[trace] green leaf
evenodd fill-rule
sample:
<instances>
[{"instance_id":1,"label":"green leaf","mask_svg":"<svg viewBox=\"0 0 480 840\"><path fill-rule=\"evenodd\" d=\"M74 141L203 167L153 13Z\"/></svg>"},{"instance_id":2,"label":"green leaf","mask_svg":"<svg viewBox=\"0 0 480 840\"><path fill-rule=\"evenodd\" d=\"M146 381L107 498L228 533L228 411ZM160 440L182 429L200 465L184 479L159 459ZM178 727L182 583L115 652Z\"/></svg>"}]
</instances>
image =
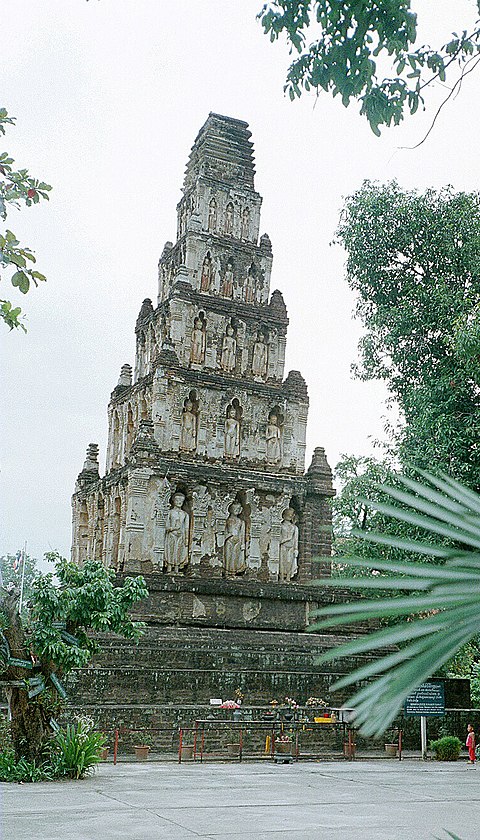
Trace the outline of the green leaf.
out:
<instances>
[{"instance_id":1,"label":"green leaf","mask_svg":"<svg viewBox=\"0 0 480 840\"><path fill-rule=\"evenodd\" d=\"M400 590L414 587L417 580L420 591L405 597L391 596L369 601L361 599L325 607L315 612L317 619L310 629L317 631L332 627L404 615L408 617L408 622L380 629L325 652L318 663L341 659L346 656L371 653L383 647L399 647L347 674L331 687L334 691L367 680L374 680L361 687L345 704L355 709L357 722L363 734L379 736L394 718L407 695L453 656L459 648L480 633L480 553L437 546L432 551L445 558L442 567L421 563L355 558L345 558L346 564L394 573L404 573L409 577L361 577L353 579L337 579L332 586L349 585L361 591L376 588ZM437 478L429 473L423 473L427 485L404 478L404 485L415 491L409 495L389 486L381 486L383 490L406 506L410 504L410 510L372 502L372 507L388 512L401 521L411 521L433 531L432 522L448 521L452 531L464 543L466 533L471 545L480 542L480 513L476 512L480 501L480 497L448 477ZM382 538L383 545L397 546L399 541L385 534ZM415 551L415 539L405 543L409 551ZM427 543L418 541L419 551L425 555ZM416 514L418 507L426 512L428 516ZM464 531L467 517L469 531Z\"/></svg>"},{"instance_id":2,"label":"green leaf","mask_svg":"<svg viewBox=\"0 0 480 840\"><path fill-rule=\"evenodd\" d=\"M18 287L20 291L24 294L28 292L30 284L29 278L23 271L18 271L12 276L11 281L13 286Z\"/></svg>"}]
</instances>

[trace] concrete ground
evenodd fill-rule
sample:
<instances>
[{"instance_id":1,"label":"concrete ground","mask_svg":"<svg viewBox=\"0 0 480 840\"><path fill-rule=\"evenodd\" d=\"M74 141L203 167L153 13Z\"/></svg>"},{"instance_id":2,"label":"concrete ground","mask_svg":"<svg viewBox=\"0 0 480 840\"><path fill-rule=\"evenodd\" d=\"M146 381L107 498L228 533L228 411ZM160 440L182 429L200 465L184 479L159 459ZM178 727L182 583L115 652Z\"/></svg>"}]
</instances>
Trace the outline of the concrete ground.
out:
<instances>
[{"instance_id":1,"label":"concrete ground","mask_svg":"<svg viewBox=\"0 0 480 840\"><path fill-rule=\"evenodd\" d=\"M445 763L410 761L358 761L351 762L294 763L287 766L267 763L188 763L180 765L149 762L114 765L109 763L100 765L95 775L81 782L59 782L19 785L1 784L2 812L0 837L4 840L112 840L117 837L132 840L283 840L410 840L448 840L447 830L465 840L478 840L480 836L480 768L473 768L464 761Z\"/></svg>"}]
</instances>

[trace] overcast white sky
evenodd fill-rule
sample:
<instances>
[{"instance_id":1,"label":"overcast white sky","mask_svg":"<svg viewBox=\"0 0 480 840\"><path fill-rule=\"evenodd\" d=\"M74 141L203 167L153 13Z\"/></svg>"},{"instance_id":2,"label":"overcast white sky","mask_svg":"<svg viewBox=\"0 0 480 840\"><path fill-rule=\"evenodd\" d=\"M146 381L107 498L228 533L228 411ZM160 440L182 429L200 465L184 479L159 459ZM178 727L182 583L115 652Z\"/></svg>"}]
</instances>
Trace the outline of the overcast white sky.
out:
<instances>
[{"instance_id":1,"label":"overcast white sky","mask_svg":"<svg viewBox=\"0 0 480 840\"><path fill-rule=\"evenodd\" d=\"M158 259L165 241L175 238L175 212L189 150L210 110L247 120L253 133L257 167L256 186L264 198L261 231L270 234L274 251L272 288L282 289L290 316L286 370L301 369L309 387L310 405L307 462L315 445L324 445L332 468L342 452L371 454L373 439L382 437L385 392L379 384L354 381L349 373L362 327L351 319L354 300L343 278L344 253L331 243L343 197L358 188L364 178L385 181L396 177L405 188L451 185L468 191L478 188L478 101L480 73L465 80L462 94L444 110L432 137L416 152L397 149L418 142L445 90L434 93L431 110L376 139L354 105L347 110L326 95L290 103L282 94L288 54L282 44L271 45L255 18L263 0L89 0L2 0L1 102L18 121L0 144L23 167L54 186L50 203L9 215L8 225L37 253L38 268L49 281L21 300L28 315L28 335L0 333L2 346L1 509L0 554L15 551L26 541L28 551L38 557L53 547L68 556L70 548L70 497L89 442L99 442L103 470L107 427L106 406L123 362L133 363L135 320L144 297L156 298ZM425 17L424 40L443 43L451 31L465 29L475 17L475 0L416 0L415 7Z\"/></svg>"}]
</instances>

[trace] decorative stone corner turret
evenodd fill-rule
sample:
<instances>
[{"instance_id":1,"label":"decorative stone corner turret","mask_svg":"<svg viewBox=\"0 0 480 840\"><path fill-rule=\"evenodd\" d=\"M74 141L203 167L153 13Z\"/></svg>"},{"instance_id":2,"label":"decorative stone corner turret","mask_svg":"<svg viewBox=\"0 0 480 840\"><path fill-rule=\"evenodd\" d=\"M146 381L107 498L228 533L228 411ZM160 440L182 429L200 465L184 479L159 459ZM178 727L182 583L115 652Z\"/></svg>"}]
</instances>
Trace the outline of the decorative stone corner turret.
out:
<instances>
[{"instance_id":1,"label":"decorative stone corner turret","mask_svg":"<svg viewBox=\"0 0 480 840\"><path fill-rule=\"evenodd\" d=\"M152 421L146 420L140 420L139 428L130 450L129 457L129 461L132 466L157 466L160 455L160 449L154 438L154 425Z\"/></svg>"},{"instance_id":2,"label":"decorative stone corner turret","mask_svg":"<svg viewBox=\"0 0 480 840\"><path fill-rule=\"evenodd\" d=\"M298 398L305 400L308 400L308 392L306 383L301 373L295 370L291 370L283 384L282 388L287 397Z\"/></svg>"},{"instance_id":3,"label":"decorative stone corner turret","mask_svg":"<svg viewBox=\"0 0 480 840\"><path fill-rule=\"evenodd\" d=\"M136 332L150 319L153 312L153 307L152 302L150 298L146 298L142 303L139 314L137 318L136 325Z\"/></svg>"},{"instance_id":4,"label":"decorative stone corner turret","mask_svg":"<svg viewBox=\"0 0 480 840\"><path fill-rule=\"evenodd\" d=\"M132 366L129 364L124 364L121 369L119 379L117 384L117 388L124 387L130 387L132 384Z\"/></svg>"},{"instance_id":5,"label":"decorative stone corner turret","mask_svg":"<svg viewBox=\"0 0 480 840\"><path fill-rule=\"evenodd\" d=\"M331 496L335 495L332 482L332 472L326 458L325 449L322 447L315 447L311 463L306 473L308 482L311 489L325 494Z\"/></svg>"},{"instance_id":6,"label":"decorative stone corner turret","mask_svg":"<svg viewBox=\"0 0 480 840\"><path fill-rule=\"evenodd\" d=\"M86 453L86 458L81 471L77 477L76 486L76 492L99 480L99 466L98 459L99 449L98 445L94 443L90 443L87 448Z\"/></svg>"},{"instance_id":7,"label":"decorative stone corner turret","mask_svg":"<svg viewBox=\"0 0 480 840\"><path fill-rule=\"evenodd\" d=\"M270 307L272 311L279 316L287 318L287 310L282 293L278 290L274 290L271 297L270 302Z\"/></svg>"}]
</instances>

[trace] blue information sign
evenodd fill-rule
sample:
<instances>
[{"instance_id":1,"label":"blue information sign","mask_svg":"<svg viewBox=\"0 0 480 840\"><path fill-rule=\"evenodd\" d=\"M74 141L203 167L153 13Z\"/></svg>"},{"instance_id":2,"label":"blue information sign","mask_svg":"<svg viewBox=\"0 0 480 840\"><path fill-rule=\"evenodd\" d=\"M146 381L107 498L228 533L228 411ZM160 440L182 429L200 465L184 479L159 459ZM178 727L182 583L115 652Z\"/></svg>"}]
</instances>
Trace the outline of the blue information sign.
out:
<instances>
[{"instance_id":1,"label":"blue information sign","mask_svg":"<svg viewBox=\"0 0 480 840\"><path fill-rule=\"evenodd\" d=\"M445 710L444 682L440 681L430 681L422 684L406 698L404 709L405 716L444 716Z\"/></svg>"}]
</instances>

